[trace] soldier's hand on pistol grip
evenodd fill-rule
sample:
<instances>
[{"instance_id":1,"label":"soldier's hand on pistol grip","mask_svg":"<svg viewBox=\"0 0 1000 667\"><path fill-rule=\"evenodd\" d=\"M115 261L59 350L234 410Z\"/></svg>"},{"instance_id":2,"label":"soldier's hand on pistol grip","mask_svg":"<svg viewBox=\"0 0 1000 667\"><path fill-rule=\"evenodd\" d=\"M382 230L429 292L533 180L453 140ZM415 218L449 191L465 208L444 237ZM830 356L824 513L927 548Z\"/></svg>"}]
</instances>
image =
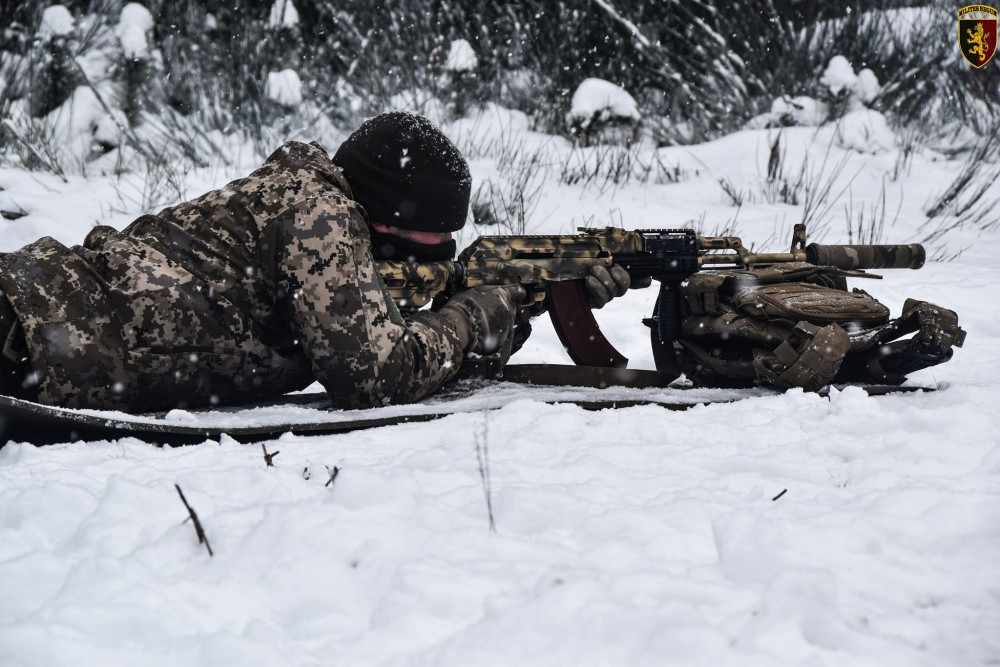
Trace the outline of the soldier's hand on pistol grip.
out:
<instances>
[{"instance_id":1,"label":"soldier's hand on pistol grip","mask_svg":"<svg viewBox=\"0 0 1000 667\"><path fill-rule=\"evenodd\" d=\"M589 305L595 309L600 309L614 298L624 295L628 289L647 287L651 284L651 278L643 278L633 283L627 271L617 265L611 265L610 270L599 264L594 264L590 270L590 274L585 279L585 284Z\"/></svg>"},{"instance_id":2,"label":"soldier's hand on pistol grip","mask_svg":"<svg viewBox=\"0 0 1000 667\"><path fill-rule=\"evenodd\" d=\"M438 311L454 324L459 334L464 351L480 354L492 354L501 348L513 332L517 307L526 299L526 291L519 285L508 285L502 286L493 285L471 288L456 294Z\"/></svg>"}]
</instances>

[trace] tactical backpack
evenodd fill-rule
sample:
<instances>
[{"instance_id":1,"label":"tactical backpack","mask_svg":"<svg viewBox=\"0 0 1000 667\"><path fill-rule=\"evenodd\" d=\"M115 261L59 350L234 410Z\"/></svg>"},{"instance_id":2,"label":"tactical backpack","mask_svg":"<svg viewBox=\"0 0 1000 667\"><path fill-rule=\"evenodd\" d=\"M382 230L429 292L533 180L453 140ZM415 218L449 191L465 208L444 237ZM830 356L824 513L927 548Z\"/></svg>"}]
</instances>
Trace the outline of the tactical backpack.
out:
<instances>
[{"instance_id":1,"label":"tactical backpack","mask_svg":"<svg viewBox=\"0 0 1000 667\"><path fill-rule=\"evenodd\" d=\"M750 270L717 270L695 273L681 287L681 334L673 347L681 370L695 385L711 387L746 387L761 385L783 388L801 387L812 392L830 383L901 384L909 373L947 361L966 338L954 312L929 303L907 299L901 316L891 320L888 308L861 289L847 290L848 277L871 277L864 273L802 263L787 263Z\"/></svg>"}]
</instances>

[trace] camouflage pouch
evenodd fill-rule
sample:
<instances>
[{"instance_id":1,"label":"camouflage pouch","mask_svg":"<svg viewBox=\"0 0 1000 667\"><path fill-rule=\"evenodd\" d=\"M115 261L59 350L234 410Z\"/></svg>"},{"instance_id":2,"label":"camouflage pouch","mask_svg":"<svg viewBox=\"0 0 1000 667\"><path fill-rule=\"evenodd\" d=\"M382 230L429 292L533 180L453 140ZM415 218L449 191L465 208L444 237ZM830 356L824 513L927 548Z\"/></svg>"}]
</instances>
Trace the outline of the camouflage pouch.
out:
<instances>
[{"instance_id":1,"label":"camouflage pouch","mask_svg":"<svg viewBox=\"0 0 1000 667\"><path fill-rule=\"evenodd\" d=\"M847 292L846 277L872 277L860 271L849 271L828 267L822 267L800 262L775 265L751 270L724 269L699 272L690 277L682 286L682 295L686 314L721 313L720 305L729 302L738 294L757 291L769 285L780 291L792 284L807 285L832 289L841 292Z\"/></svg>"},{"instance_id":2,"label":"camouflage pouch","mask_svg":"<svg viewBox=\"0 0 1000 667\"><path fill-rule=\"evenodd\" d=\"M805 321L818 325L851 323L861 327L881 325L889 321L889 309L863 291L858 290L850 292L808 283L790 282L765 285L738 292L731 299L732 306L738 311L754 317L791 322Z\"/></svg>"},{"instance_id":3,"label":"camouflage pouch","mask_svg":"<svg viewBox=\"0 0 1000 667\"><path fill-rule=\"evenodd\" d=\"M693 275L681 288L683 317L680 338L674 345L679 365L689 379L699 386L738 387L761 385L783 388L800 387L813 391L833 382L901 383L910 372L945 361L964 340L965 332L958 328L956 313L930 304L907 300L902 317L890 321L889 309L862 290L847 291L846 278L867 274L799 263L779 265L753 270L708 271ZM895 340L909 333L917 334L910 340Z\"/></svg>"}]
</instances>

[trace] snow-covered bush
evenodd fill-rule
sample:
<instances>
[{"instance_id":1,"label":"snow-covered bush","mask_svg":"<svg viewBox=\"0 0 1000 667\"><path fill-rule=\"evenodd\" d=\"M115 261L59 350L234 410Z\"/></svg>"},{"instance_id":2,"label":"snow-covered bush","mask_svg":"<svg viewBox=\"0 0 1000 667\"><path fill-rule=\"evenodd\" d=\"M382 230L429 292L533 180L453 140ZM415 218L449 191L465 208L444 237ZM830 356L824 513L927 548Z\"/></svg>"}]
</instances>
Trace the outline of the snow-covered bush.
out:
<instances>
[{"instance_id":1,"label":"snow-covered bush","mask_svg":"<svg viewBox=\"0 0 1000 667\"><path fill-rule=\"evenodd\" d=\"M159 77L159 57L151 47L150 38L154 23L153 17L146 7L134 2L123 7L114 31L120 49L117 59L117 65L120 82L120 103L130 126L134 127L139 124L142 111L155 108L153 90Z\"/></svg>"},{"instance_id":2,"label":"snow-covered bush","mask_svg":"<svg viewBox=\"0 0 1000 667\"><path fill-rule=\"evenodd\" d=\"M292 0L275 0L270 9L266 23L267 42L263 45L268 52L269 65L273 71L292 69L298 69L301 63L302 42L299 30L300 22L299 14Z\"/></svg>"},{"instance_id":3,"label":"snow-covered bush","mask_svg":"<svg viewBox=\"0 0 1000 667\"><path fill-rule=\"evenodd\" d=\"M771 113L778 117L781 125L818 126L827 120L829 112L827 106L823 103L807 96L799 96L792 98L777 98L772 104Z\"/></svg>"},{"instance_id":4,"label":"snow-covered bush","mask_svg":"<svg viewBox=\"0 0 1000 667\"><path fill-rule=\"evenodd\" d=\"M641 116L635 99L622 87L598 78L587 78L578 86L572 98L571 108L566 119L569 131L581 145L588 146L597 143L620 143L629 144L637 138Z\"/></svg>"},{"instance_id":5,"label":"snow-covered bush","mask_svg":"<svg viewBox=\"0 0 1000 667\"><path fill-rule=\"evenodd\" d=\"M453 74L475 72L478 65L478 59L472 46L466 39L459 39L452 41L444 66L445 71Z\"/></svg>"},{"instance_id":6,"label":"snow-covered bush","mask_svg":"<svg viewBox=\"0 0 1000 667\"><path fill-rule=\"evenodd\" d=\"M834 144L843 148L865 153L878 153L893 148L897 143L895 134L883 114L867 107L877 99L880 89L877 77L868 67L856 73L848 59L840 54L830 59L819 81L826 93L833 131Z\"/></svg>"},{"instance_id":7,"label":"snow-covered bush","mask_svg":"<svg viewBox=\"0 0 1000 667\"><path fill-rule=\"evenodd\" d=\"M154 20L148 9L139 3L132 2L125 5L121 11L115 33L121 43L123 50L129 57L142 57L148 55L149 46L147 36L154 26Z\"/></svg>"},{"instance_id":8,"label":"snow-covered bush","mask_svg":"<svg viewBox=\"0 0 1000 667\"><path fill-rule=\"evenodd\" d=\"M871 69L865 68L856 74L848 58L837 54L830 60L819 81L827 98L827 103L833 118L839 118L847 113L860 110L874 102L880 90L878 79Z\"/></svg>"},{"instance_id":9,"label":"snow-covered bush","mask_svg":"<svg viewBox=\"0 0 1000 667\"><path fill-rule=\"evenodd\" d=\"M844 114L841 118L831 122L834 133L834 144L843 148L865 153L879 153L894 148L897 143L896 135L890 127L886 117L880 112L865 108L859 108Z\"/></svg>"},{"instance_id":10,"label":"snow-covered bush","mask_svg":"<svg viewBox=\"0 0 1000 667\"><path fill-rule=\"evenodd\" d=\"M284 28L295 29L299 23L299 14L291 0L276 0L271 6L268 16L267 23L268 28L273 29L279 29Z\"/></svg>"},{"instance_id":11,"label":"snow-covered bush","mask_svg":"<svg viewBox=\"0 0 1000 667\"><path fill-rule=\"evenodd\" d=\"M753 118L745 125L749 129L756 129L793 126L818 126L823 124L829 116L829 111L826 104L812 97L806 96L786 97L782 96L777 98L772 102L770 110Z\"/></svg>"},{"instance_id":12,"label":"snow-covered bush","mask_svg":"<svg viewBox=\"0 0 1000 667\"><path fill-rule=\"evenodd\" d=\"M809 96L779 97L772 102L770 111L754 118L746 125L750 129L790 126L821 126L828 122L832 144L848 149L868 153L878 153L896 146L896 138L884 114L867 107L877 100L880 90L878 79L871 69L865 68L856 73L848 59L840 54L830 59L818 80L819 100Z\"/></svg>"},{"instance_id":13,"label":"snow-covered bush","mask_svg":"<svg viewBox=\"0 0 1000 667\"><path fill-rule=\"evenodd\" d=\"M46 40L56 37L68 37L74 33L76 26L76 22L72 15L64 5L57 4L48 7L43 11L37 37L42 40Z\"/></svg>"},{"instance_id":14,"label":"snow-covered bush","mask_svg":"<svg viewBox=\"0 0 1000 667\"><path fill-rule=\"evenodd\" d=\"M448 53L443 66L443 72L440 79L440 85L448 100L448 104L453 115L457 117L463 116L476 102L478 82L477 72L479 60L471 44L466 39L458 39L451 42Z\"/></svg>"},{"instance_id":15,"label":"snow-covered bush","mask_svg":"<svg viewBox=\"0 0 1000 667\"><path fill-rule=\"evenodd\" d=\"M872 70L865 68L856 74L847 57L837 55L830 59L818 81L816 97L803 95L793 97L781 96L774 99L768 112L757 116L746 124L751 129L770 127L795 126L820 126L829 119L838 119L850 112L862 110L875 101L880 91L878 79Z\"/></svg>"},{"instance_id":16,"label":"snow-covered bush","mask_svg":"<svg viewBox=\"0 0 1000 667\"><path fill-rule=\"evenodd\" d=\"M269 99L284 107L292 108L302 103L302 83L294 69L285 69L278 72L269 72L265 92Z\"/></svg>"},{"instance_id":17,"label":"snow-covered bush","mask_svg":"<svg viewBox=\"0 0 1000 667\"><path fill-rule=\"evenodd\" d=\"M264 45L265 57L268 70L264 91L266 99L271 103L263 105L264 123L269 124L287 121L288 113L303 102L303 85L299 70L301 65L302 39L299 31L300 19L298 11L291 0L275 0L270 9L265 26L266 41Z\"/></svg>"},{"instance_id":18,"label":"snow-covered bush","mask_svg":"<svg viewBox=\"0 0 1000 667\"><path fill-rule=\"evenodd\" d=\"M66 6L56 4L44 9L36 36L36 45L33 53L30 57L31 77L29 88L31 115L37 118L44 116L61 105L69 98L79 81L78 73L73 57L76 23Z\"/></svg>"}]
</instances>

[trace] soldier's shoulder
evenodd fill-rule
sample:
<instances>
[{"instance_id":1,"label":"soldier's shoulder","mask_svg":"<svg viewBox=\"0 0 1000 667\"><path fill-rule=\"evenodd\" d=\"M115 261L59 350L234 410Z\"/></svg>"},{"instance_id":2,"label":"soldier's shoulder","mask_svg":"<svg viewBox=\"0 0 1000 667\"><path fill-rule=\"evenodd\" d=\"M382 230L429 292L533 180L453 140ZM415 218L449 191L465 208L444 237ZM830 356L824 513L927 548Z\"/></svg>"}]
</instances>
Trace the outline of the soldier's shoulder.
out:
<instances>
[{"instance_id":1,"label":"soldier's shoulder","mask_svg":"<svg viewBox=\"0 0 1000 667\"><path fill-rule=\"evenodd\" d=\"M304 166L312 162L330 163L329 155L325 148L315 141L308 143L297 141L288 141L275 150L267 159L265 163L277 163L292 167Z\"/></svg>"},{"instance_id":2,"label":"soldier's shoulder","mask_svg":"<svg viewBox=\"0 0 1000 667\"><path fill-rule=\"evenodd\" d=\"M10 264L22 262L26 259L33 261L42 258L46 258L62 254L71 251L64 245L51 236L44 236L31 243L24 246L16 250L4 253L0 253L0 263L5 264Z\"/></svg>"},{"instance_id":3,"label":"soldier's shoulder","mask_svg":"<svg viewBox=\"0 0 1000 667\"><path fill-rule=\"evenodd\" d=\"M263 168L256 173L262 176L273 175L283 172L294 174L296 179L306 179L318 177L323 181L333 185L346 194L350 195L350 189L340 170L330 159L327 151L317 142L305 143L297 141L288 141L272 153L266 161Z\"/></svg>"}]
</instances>

